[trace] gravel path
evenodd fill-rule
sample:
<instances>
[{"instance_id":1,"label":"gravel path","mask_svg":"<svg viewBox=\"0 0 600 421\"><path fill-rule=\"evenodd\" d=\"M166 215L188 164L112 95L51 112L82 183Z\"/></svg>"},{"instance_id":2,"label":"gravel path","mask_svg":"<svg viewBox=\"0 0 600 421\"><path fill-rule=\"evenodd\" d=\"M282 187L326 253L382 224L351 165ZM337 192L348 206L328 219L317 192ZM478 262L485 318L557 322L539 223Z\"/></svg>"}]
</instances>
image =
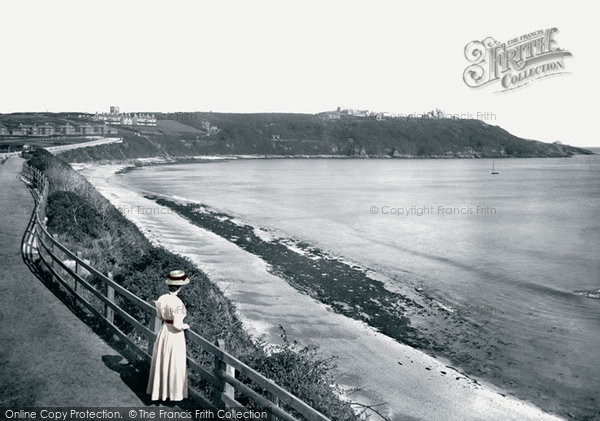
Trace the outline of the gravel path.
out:
<instances>
[{"instance_id":1,"label":"gravel path","mask_svg":"<svg viewBox=\"0 0 600 421\"><path fill-rule=\"evenodd\" d=\"M33 275L23 261L20 251L21 240L33 208L33 199L26 187L18 178L24 159L17 157L12 157L0 166L0 366L0 406L143 406L150 403L144 393L146 374L140 374L72 312L39 280Z\"/></svg>"}]
</instances>

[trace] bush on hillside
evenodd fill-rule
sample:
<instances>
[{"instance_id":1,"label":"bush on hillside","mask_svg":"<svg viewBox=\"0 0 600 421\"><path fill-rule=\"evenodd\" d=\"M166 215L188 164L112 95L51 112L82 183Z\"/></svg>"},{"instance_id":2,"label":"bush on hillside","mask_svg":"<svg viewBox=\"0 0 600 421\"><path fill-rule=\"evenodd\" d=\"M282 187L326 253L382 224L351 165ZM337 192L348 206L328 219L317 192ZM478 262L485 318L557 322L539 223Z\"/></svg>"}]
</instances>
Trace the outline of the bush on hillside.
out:
<instances>
[{"instance_id":1,"label":"bush on hillside","mask_svg":"<svg viewBox=\"0 0 600 421\"><path fill-rule=\"evenodd\" d=\"M90 207L87 203L81 196L74 192L66 191L58 191L49 195L47 207L48 227L52 232L61 232L64 236L68 236L77 241L82 241L85 237L98 238L100 230L103 228L100 214L94 208Z\"/></svg>"}]
</instances>

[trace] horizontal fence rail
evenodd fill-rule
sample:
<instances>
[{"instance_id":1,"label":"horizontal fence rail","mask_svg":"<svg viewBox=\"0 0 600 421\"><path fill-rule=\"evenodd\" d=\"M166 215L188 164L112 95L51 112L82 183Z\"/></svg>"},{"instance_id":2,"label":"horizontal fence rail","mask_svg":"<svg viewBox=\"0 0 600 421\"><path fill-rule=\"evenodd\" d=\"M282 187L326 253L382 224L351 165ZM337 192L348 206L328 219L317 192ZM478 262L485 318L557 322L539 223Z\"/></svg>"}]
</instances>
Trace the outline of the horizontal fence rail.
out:
<instances>
[{"instance_id":1,"label":"horizontal fence rail","mask_svg":"<svg viewBox=\"0 0 600 421\"><path fill-rule=\"evenodd\" d=\"M104 274L95 268L78 253L72 252L46 229L45 209L49 188L48 180L40 170L24 163L22 179L31 189L35 202L35 208L23 239L22 252L28 259L38 262L78 302L100 319L144 361L150 363L153 346L162 322L156 315L155 307L115 282L110 273ZM243 409L244 405L237 400L235 396L243 396L245 401L252 402L253 406L270 412L272 420L293 420L325 421L330 420L309 405L227 352L222 341L211 342L189 328L186 332L186 338L198 346L204 353L212 358L212 370L191 356L188 348L188 366L190 371L201 379L212 392L212 399L207 396L206 389L202 391L189 386L189 395L207 409L228 408ZM145 314L145 321L124 307L133 307Z\"/></svg>"}]
</instances>

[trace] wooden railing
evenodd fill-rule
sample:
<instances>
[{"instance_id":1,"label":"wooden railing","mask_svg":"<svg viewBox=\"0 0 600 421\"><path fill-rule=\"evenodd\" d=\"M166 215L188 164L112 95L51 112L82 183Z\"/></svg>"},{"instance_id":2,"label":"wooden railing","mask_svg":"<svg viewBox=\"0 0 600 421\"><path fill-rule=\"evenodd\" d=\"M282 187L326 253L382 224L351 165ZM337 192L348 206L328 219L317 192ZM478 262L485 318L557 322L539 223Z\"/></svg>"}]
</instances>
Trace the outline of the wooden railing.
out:
<instances>
[{"instance_id":1,"label":"wooden railing","mask_svg":"<svg viewBox=\"0 0 600 421\"><path fill-rule=\"evenodd\" d=\"M92 313L103 321L116 335L127 343L146 363L151 361L152 348L162 323L156 316L155 307L115 282L110 273L105 275L96 269L78 253L71 251L49 233L45 225L45 206L48 193L48 180L41 171L25 164L22 175L24 181L29 185L35 200L35 209L23 240L23 255L31 261L38 261L67 292ZM186 338L199 346L202 351L213 356L212 369L194 359L188 351L188 368L212 388L212 399L205 393L190 386L189 391L191 397L205 409L232 408L243 411L246 407L235 398L241 396L248 407L269 411L271 419L292 421L299 419L326 421L327 417L227 352L222 341L213 343L188 328ZM149 316L147 323L126 310L123 303L136 307ZM147 339L147 346L140 346L140 341L133 340L131 332L124 333L123 324ZM115 315L119 315L119 324L115 320Z\"/></svg>"}]
</instances>

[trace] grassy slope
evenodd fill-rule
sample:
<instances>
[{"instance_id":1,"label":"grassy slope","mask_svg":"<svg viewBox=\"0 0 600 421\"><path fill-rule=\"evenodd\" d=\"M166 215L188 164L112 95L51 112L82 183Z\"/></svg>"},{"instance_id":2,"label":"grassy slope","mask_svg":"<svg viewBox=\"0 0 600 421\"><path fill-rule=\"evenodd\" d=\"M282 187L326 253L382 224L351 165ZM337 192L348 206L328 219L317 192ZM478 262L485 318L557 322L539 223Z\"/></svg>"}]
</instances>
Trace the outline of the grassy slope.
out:
<instances>
[{"instance_id":1,"label":"grassy slope","mask_svg":"<svg viewBox=\"0 0 600 421\"><path fill-rule=\"evenodd\" d=\"M183 269L194 281L180 294L188 310L187 322L200 334L209 340L224 339L228 350L242 360L333 419L348 420L357 419L350 406L339 399L329 371L333 360L320 358L314 349L298 349L284 336L284 345L272 353L266 353L262 347L256 344L243 329L234 306L208 278L205 274L188 259L152 245L141 232L91 186L88 181L67 164L43 150L37 150L29 163L45 172L50 182L50 192L47 205L48 227L51 232L58 234L59 240L72 250L79 250L95 267L104 272L112 272L116 281L145 300L151 301L167 291L164 282L165 274L176 268ZM187 346L198 361L209 363L208 359L191 343ZM148 315L142 313L135 307L120 303L141 320L147 319ZM192 378L192 384L203 386ZM126 325L121 322L122 329L126 329Z\"/></svg>"},{"instance_id":2,"label":"grassy slope","mask_svg":"<svg viewBox=\"0 0 600 421\"><path fill-rule=\"evenodd\" d=\"M339 120L327 120L318 115L302 114L282 114L185 113L181 114L159 114L159 126L155 128L133 128L120 130L124 138L123 144L102 146L69 152L63 158L70 162L148 157L155 156L173 156L213 154L329 155L351 156L442 157L565 157L574 154L587 154L591 151L560 144L546 143L519 138L498 127L476 120L422 119L392 119L377 121L372 118L344 117ZM202 125L205 120L219 129L216 133L209 134ZM273 140L272 135L279 135L281 139Z\"/></svg>"}]
</instances>

